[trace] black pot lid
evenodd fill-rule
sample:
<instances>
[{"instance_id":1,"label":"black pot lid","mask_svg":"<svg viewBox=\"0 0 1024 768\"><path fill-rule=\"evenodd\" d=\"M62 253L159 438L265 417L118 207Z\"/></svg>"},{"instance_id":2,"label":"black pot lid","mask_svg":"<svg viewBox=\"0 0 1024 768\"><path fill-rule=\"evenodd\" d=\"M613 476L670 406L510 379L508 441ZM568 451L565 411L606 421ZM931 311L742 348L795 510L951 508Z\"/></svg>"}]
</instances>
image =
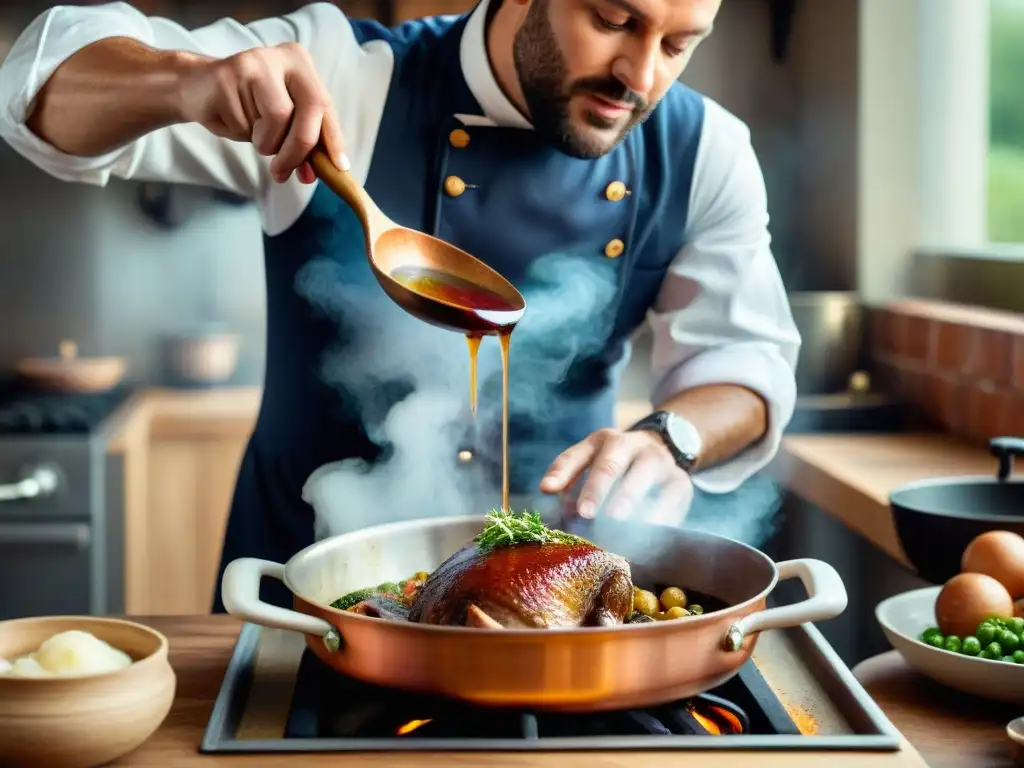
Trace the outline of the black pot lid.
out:
<instances>
[{"instance_id":1,"label":"black pot lid","mask_svg":"<svg viewBox=\"0 0 1024 768\"><path fill-rule=\"evenodd\" d=\"M990 441L990 453L998 459L998 469L990 476L947 477L930 479L903 486L890 494L890 504L903 510L925 514L981 520L1024 523L1024 478L1013 477L1013 464L1015 457L1024 456L1024 438L999 437Z\"/></svg>"}]
</instances>

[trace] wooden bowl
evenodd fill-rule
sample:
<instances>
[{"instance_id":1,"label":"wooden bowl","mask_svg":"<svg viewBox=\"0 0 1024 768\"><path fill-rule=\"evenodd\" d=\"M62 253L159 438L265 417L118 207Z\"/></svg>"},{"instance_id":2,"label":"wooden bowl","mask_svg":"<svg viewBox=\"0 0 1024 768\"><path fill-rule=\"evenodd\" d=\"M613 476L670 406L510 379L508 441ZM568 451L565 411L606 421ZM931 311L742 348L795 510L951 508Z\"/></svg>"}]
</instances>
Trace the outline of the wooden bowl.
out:
<instances>
[{"instance_id":1,"label":"wooden bowl","mask_svg":"<svg viewBox=\"0 0 1024 768\"><path fill-rule=\"evenodd\" d=\"M78 349L73 341L65 340L60 344L58 357L46 358L28 358L16 361L13 367L16 374L39 389L60 392L93 393L109 391L119 384L125 375L127 363L123 357L78 357Z\"/></svg>"},{"instance_id":2,"label":"wooden bowl","mask_svg":"<svg viewBox=\"0 0 1024 768\"><path fill-rule=\"evenodd\" d=\"M0 622L0 657L11 660L35 651L47 638L72 628L88 632L128 654L136 663L126 669L95 675L32 678L0 676L0 764L31 768L39 767L86 768L106 764L135 750L157 730L168 714L176 691L176 677L168 661L168 641L160 632L132 622L104 618L74 616L29 618Z\"/></svg>"}]
</instances>

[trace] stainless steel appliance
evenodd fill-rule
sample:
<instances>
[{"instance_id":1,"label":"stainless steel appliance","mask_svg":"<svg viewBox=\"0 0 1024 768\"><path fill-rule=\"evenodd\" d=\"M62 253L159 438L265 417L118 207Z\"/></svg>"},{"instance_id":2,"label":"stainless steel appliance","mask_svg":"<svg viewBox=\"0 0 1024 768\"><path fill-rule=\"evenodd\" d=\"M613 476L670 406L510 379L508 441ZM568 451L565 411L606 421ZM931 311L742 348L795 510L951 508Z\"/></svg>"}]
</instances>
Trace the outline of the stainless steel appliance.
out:
<instances>
[{"instance_id":1,"label":"stainless steel appliance","mask_svg":"<svg viewBox=\"0 0 1024 768\"><path fill-rule=\"evenodd\" d=\"M795 323L802 337L802 347L796 373L797 391L802 395L829 395L849 390L851 377L861 365L864 345L864 309L859 296L856 292L823 291L819 292L794 292L789 294L789 300Z\"/></svg>"},{"instance_id":2,"label":"stainless steel appliance","mask_svg":"<svg viewBox=\"0 0 1024 768\"><path fill-rule=\"evenodd\" d=\"M98 614L123 613L123 475L120 457L106 455L110 417L129 395L127 388L103 393L73 394L36 392L13 386L0 387L0 619L53 614Z\"/></svg>"}]
</instances>

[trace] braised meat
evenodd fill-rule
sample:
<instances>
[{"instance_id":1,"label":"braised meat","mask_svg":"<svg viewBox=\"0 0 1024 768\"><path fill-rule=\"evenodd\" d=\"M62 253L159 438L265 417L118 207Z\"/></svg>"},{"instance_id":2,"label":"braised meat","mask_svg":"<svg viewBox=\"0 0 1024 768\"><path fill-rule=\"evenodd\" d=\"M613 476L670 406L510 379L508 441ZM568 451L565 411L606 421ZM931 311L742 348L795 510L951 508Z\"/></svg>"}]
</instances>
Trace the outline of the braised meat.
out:
<instances>
[{"instance_id":1,"label":"braised meat","mask_svg":"<svg viewBox=\"0 0 1024 768\"><path fill-rule=\"evenodd\" d=\"M625 559L583 540L561 534L546 542L513 543L487 548L474 541L455 553L430 575L413 604L409 617L413 622L498 628L561 628L587 626L609 626L623 624L633 610L633 589L629 564Z\"/></svg>"}]
</instances>

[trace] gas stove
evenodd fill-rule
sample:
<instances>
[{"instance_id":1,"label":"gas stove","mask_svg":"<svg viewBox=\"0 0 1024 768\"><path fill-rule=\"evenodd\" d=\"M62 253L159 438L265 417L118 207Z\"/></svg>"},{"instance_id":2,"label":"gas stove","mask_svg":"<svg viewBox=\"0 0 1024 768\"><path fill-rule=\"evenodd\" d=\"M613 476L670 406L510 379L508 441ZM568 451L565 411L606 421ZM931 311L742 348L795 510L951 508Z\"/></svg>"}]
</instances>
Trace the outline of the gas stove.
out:
<instances>
[{"instance_id":1,"label":"gas stove","mask_svg":"<svg viewBox=\"0 0 1024 768\"><path fill-rule=\"evenodd\" d=\"M23 387L16 384L0 385L0 435L84 435L93 431L124 402L131 392L129 388L119 388L109 391L93 393L69 393L41 391Z\"/></svg>"},{"instance_id":2,"label":"gas stove","mask_svg":"<svg viewBox=\"0 0 1024 768\"><path fill-rule=\"evenodd\" d=\"M568 714L490 709L450 700L378 687L341 675L318 660L297 634L244 624L200 749L207 753L429 753L452 752L499 753L604 751L648 753L652 750L754 750L899 752L901 737L812 625L762 635L754 654L733 678L712 691L681 701L649 708L586 714Z\"/></svg>"},{"instance_id":3,"label":"gas stove","mask_svg":"<svg viewBox=\"0 0 1024 768\"><path fill-rule=\"evenodd\" d=\"M99 393L65 393L32 389L16 382L0 381L0 619L42 615L114 614L123 612L123 503L124 487L122 459L106 450L114 414L132 393L128 387Z\"/></svg>"}]
</instances>

